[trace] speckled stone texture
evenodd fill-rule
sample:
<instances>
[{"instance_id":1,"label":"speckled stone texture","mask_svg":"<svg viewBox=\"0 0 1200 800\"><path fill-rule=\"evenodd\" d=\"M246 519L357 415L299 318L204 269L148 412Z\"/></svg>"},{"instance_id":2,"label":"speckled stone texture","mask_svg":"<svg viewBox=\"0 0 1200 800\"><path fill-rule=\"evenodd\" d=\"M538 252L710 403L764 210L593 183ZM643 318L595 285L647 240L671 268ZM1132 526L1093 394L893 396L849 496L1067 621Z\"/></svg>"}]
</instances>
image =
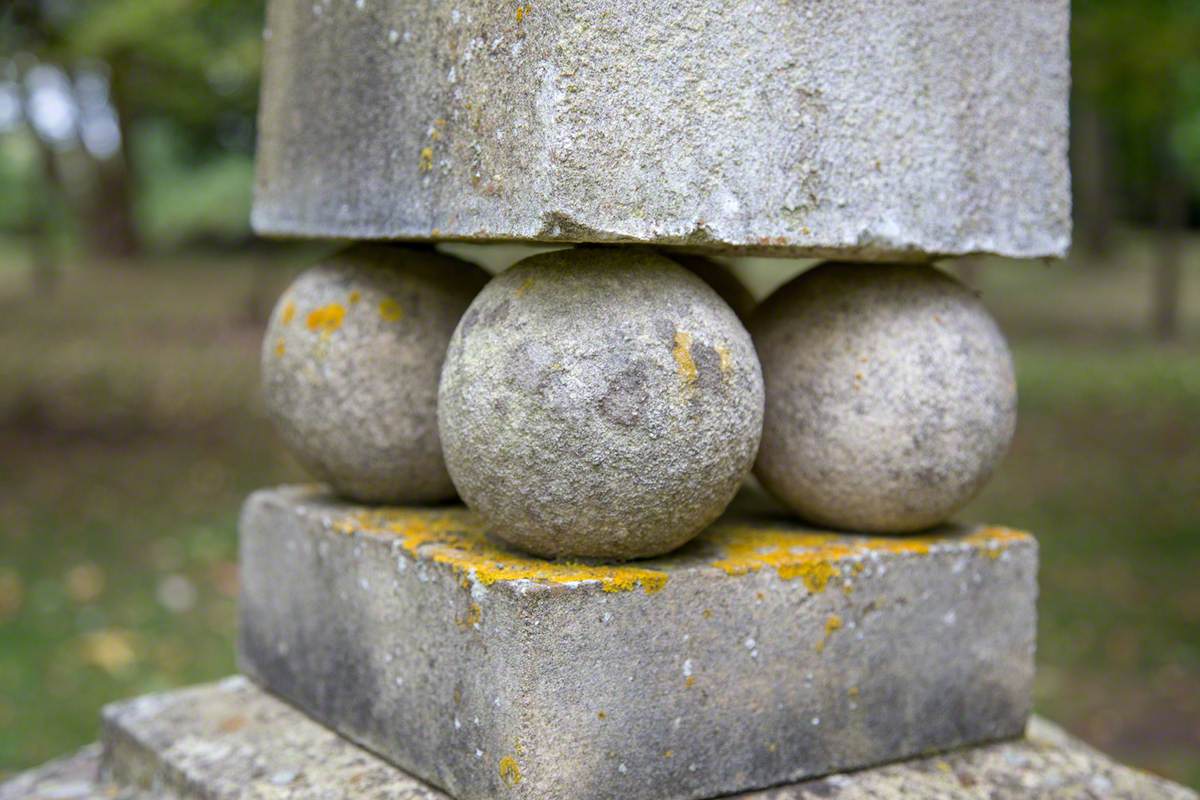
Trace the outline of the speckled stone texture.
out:
<instances>
[{"instance_id":1,"label":"speckled stone texture","mask_svg":"<svg viewBox=\"0 0 1200 800\"><path fill-rule=\"evenodd\" d=\"M0 784L0 800L214 800L449 800L448 796L350 743L240 677L113 704L104 710L106 758L97 744ZM847 800L1197 800L1194 791L1115 763L1041 718L1033 718L1023 739L913 760L849 774L839 774L739 797L745 800L808 800L815 797Z\"/></svg>"},{"instance_id":2,"label":"speckled stone texture","mask_svg":"<svg viewBox=\"0 0 1200 800\"><path fill-rule=\"evenodd\" d=\"M944 521L977 493L1007 450L1016 422L1016 388L1011 357L1003 336L977 296L954 279L930 266L826 263L798 276L763 301L751 324L766 383L764 434L754 473L768 490L808 521L844 529L888 533L917 531Z\"/></svg>"},{"instance_id":3,"label":"speckled stone texture","mask_svg":"<svg viewBox=\"0 0 1200 800\"><path fill-rule=\"evenodd\" d=\"M464 261L423 248L388 245L357 245L331 256L298 277L279 300L268 325L261 354L265 402L285 443L311 472L348 497L368 502L430 502L453 498L455 493L443 460L436 418L437 384L450 335L473 297L487 281L486 272Z\"/></svg>"},{"instance_id":4,"label":"speckled stone texture","mask_svg":"<svg viewBox=\"0 0 1200 800\"><path fill-rule=\"evenodd\" d=\"M1068 114L1068 0L888 0L678 0L617 4L607 0L543 0L532 2L371 0L365 3L272 1L269 7L253 223L260 234L337 237L650 243L708 249L868 259L984 251L1022 257L1063 255L1069 243Z\"/></svg>"},{"instance_id":5,"label":"speckled stone texture","mask_svg":"<svg viewBox=\"0 0 1200 800\"><path fill-rule=\"evenodd\" d=\"M311 489L289 488L255 493L247 503L241 521L240 665L249 676L326 724L461 800L506 797L546 800L685 800L716 796L1020 734L1029 710L1035 632L1036 544L1030 536L1005 529L946 530L929 537L874 538L816 533L784 520L726 518L668 557L622 565L594 566L547 561L506 551L485 538L479 517L461 506L437 510L355 507Z\"/></svg>"},{"instance_id":6,"label":"speckled stone texture","mask_svg":"<svg viewBox=\"0 0 1200 800\"><path fill-rule=\"evenodd\" d=\"M491 534L541 556L622 559L655 555L679 547L723 512L751 468L762 432L763 379L751 338L732 310L701 280L665 257L642 248L576 248L528 257L492 280L469 307L452 339L441 378L438 417L447 468L464 502L487 519Z\"/></svg>"}]
</instances>

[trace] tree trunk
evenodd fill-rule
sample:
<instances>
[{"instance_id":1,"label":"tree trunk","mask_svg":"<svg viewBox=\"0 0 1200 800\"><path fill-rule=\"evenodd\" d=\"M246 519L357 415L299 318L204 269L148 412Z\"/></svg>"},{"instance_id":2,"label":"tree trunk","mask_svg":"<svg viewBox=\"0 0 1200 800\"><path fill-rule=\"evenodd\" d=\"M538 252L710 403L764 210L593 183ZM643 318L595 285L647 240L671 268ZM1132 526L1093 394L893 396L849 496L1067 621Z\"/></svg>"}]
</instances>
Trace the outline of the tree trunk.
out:
<instances>
[{"instance_id":1,"label":"tree trunk","mask_svg":"<svg viewBox=\"0 0 1200 800\"><path fill-rule=\"evenodd\" d=\"M1107 255L1111 248L1116 211L1109 173L1109 159L1111 155L1105 121L1096 108L1077 99L1073 104L1071 153L1075 238L1089 254L1099 257Z\"/></svg>"},{"instance_id":2,"label":"tree trunk","mask_svg":"<svg viewBox=\"0 0 1200 800\"><path fill-rule=\"evenodd\" d=\"M85 216L89 241L97 254L118 258L129 258L138 254L141 248L134 211L135 191L129 140L132 113L126 76L128 66L118 57L111 62L110 89L110 101L116 116L120 139L119 149L111 158L97 162L97 178L93 197Z\"/></svg>"},{"instance_id":3,"label":"tree trunk","mask_svg":"<svg viewBox=\"0 0 1200 800\"><path fill-rule=\"evenodd\" d=\"M48 297L55 292L61 277L56 250L56 234L52 220L57 203L62 197L62 180L57 161L57 157L52 148L35 133L34 138L38 145L42 174L42 188L38 195L40 201L36 205L32 227L32 258L33 264L32 283L35 294Z\"/></svg>"},{"instance_id":4,"label":"tree trunk","mask_svg":"<svg viewBox=\"0 0 1200 800\"><path fill-rule=\"evenodd\" d=\"M1157 208L1158 230L1156 259L1153 270L1151 321L1152 332L1155 338L1164 342L1176 340L1179 332L1179 301L1182 267L1182 241L1188 215L1188 197L1186 184L1175 171L1167 171L1160 183L1157 195Z\"/></svg>"}]
</instances>

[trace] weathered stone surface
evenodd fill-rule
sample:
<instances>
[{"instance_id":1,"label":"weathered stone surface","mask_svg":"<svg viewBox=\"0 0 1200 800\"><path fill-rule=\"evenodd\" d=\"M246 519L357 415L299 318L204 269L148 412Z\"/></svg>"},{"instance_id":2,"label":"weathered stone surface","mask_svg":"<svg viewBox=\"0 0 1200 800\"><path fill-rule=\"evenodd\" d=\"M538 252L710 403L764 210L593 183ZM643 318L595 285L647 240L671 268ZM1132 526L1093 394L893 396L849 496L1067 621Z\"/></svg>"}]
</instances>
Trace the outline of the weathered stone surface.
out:
<instances>
[{"instance_id":1,"label":"weathered stone surface","mask_svg":"<svg viewBox=\"0 0 1200 800\"><path fill-rule=\"evenodd\" d=\"M376 244L356 245L331 256L298 277L279 299L266 331L261 357L265 402L285 442L312 473L344 495L367 502L432 502L456 496L445 465L438 433L436 408L439 374L450 337L471 300L487 281L487 273L470 263L425 249Z\"/></svg>"},{"instance_id":2,"label":"weathered stone surface","mask_svg":"<svg viewBox=\"0 0 1200 800\"><path fill-rule=\"evenodd\" d=\"M735 312L743 323L748 323L752 316L757 303L749 288L725 265L713 259L703 256L679 252L668 252L671 258L699 277L715 291Z\"/></svg>"},{"instance_id":3,"label":"weathered stone surface","mask_svg":"<svg viewBox=\"0 0 1200 800\"><path fill-rule=\"evenodd\" d=\"M686 0L615 5L607 0L546 0L525 4L384 0L300 3L273 0L268 13L254 225L263 234L365 238L634 242L713 249L871 259L984 251L1016 256L1062 256L1070 241L1067 127L1069 0L834 0Z\"/></svg>"},{"instance_id":4,"label":"weathered stone surface","mask_svg":"<svg viewBox=\"0 0 1200 800\"><path fill-rule=\"evenodd\" d=\"M100 752L96 745L0 785L0 800L91 800L144 797L184 800L351 800L448 800L447 796L350 743L240 677L220 682L112 705L105 710L106 778L98 779ZM948 753L739 796L745 800L808 800L816 797L855 800L1197 800L1194 791L1115 763L1043 720L1033 718L1023 739ZM129 782L119 786L110 777L121 775Z\"/></svg>"},{"instance_id":5,"label":"weathered stone surface","mask_svg":"<svg viewBox=\"0 0 1200 800\"><path fill-rule=\"evenodd\" d=\"M967 288L932 266L826 263L807 271L780 288L762 303L750 325L763 370L766 393L763 439L755 467L756 477L779 499L812 523L852 530L890 533L920 530L946 520L982 488L1008 448L1016 423L1016 386L1011 357L1002 333L977 297Z\"/></svg>"},{"instance_id":6,"label":"weathered stone surface","mask_svg":"<svg viewBox=\"0 0 1200 800\"><path fill-rule=\"evenodd\" d=\"M0 800L110 800L123 794L116 785L100 777L99 768L101 748L98 744L91 744L70 755L59 758L0 783Z\"/></svg>"},{"instance_id":7,"label":"weathered stone surface","mask_svg":"<svg viewBox=\"0 0 1200 800\"><path fill-rule=\"evenodd\" d=\"M670 556L622 566L588 566L521 557L487 542L477 516L465 509L370 509L339 503L315 489L287 488L256 493L242 512L240 660L247 674L341 732L462 800L490 797L654 800L710 797L972 743L1019 735L1028 713L1035 631L1036 545L1030 536L1003 529L947 530L930 537L887 539L819 534L777 520L725 519Z\"/></svg>"},{"instance_id":8,"label":"weathered stone surface","mask_svg":"<svg viewBox=\"0 0 1200 800\"><path fill-rule=\"evenodd\" d=\"M681 545L722 514L753 465L762 429L763 383L753 341L731 308L700 279L667 258L642 248L576 248L529 257L493 279L471 304L450 342L439 389L438 420L447 468L464 502L487 520L492 535L543 557L627 559L661 554Z\"/></svg>"}]
</instances>

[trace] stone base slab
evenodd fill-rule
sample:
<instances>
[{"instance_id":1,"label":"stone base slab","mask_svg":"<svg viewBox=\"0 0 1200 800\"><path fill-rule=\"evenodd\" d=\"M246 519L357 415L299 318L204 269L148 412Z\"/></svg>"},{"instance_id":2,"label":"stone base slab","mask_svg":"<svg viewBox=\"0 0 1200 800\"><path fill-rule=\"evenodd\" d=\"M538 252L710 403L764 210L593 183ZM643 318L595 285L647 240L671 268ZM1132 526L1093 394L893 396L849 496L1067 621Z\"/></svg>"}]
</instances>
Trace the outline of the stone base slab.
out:
<instances>
[{"instance_id":1,"label":"stone base slab","mask_svg":"<svg viewBox=\"0 0 1200 800\"><path fill-rule=\"evenodd\" d=\"M1068 172L1069 0L728 0L662 0L634 3L588 0L413 2L406 0L301 3L273 0L268 9L253 224L261 234L304 237L535 242L633 242L709 251L865 259L905 259L984 252L1023 257L1064 255L1069 244L1071 203Z\"/></svg>"},{"instance_id":2,"label":"stone base slab","mask_svg":"<svg viewBox=\"0 0 1200 800\"><path fill-rule=\"evenodd\" d=\"M343 739L240 677L217 683L114 704L104 711L104 759L96 744L0 784L0 800L376 800L449 800L445 795ZM1109 800L1197 800L1195 792L1113 762L1042 719L1033 718L1023 739L913 760L849 774L838 774L739 797L745 800L807 800L814 797L847 800L1075 800L1082 797Z\"/></svg>"},{"instance_id":3,"label":"stone base slab","mask_svg":"<svg viewBox=\"0 0 1200 800\"><path fill-rule=\"evenodd\" d=\"M780 520L728 517L670 556L615 566L557 563L515 554L489 542L477 517L464 508L369 508L341 503L314 487L259 491L247 501L241 521L241 665L252 678L349 738L461 800L492 798L671 800L712 797L1021 734L1029 712L1035 632L1036 544L1029 535L1001 528L947 529L923 537L873 538L820 533Z\"/></svg>"}]
</instances>

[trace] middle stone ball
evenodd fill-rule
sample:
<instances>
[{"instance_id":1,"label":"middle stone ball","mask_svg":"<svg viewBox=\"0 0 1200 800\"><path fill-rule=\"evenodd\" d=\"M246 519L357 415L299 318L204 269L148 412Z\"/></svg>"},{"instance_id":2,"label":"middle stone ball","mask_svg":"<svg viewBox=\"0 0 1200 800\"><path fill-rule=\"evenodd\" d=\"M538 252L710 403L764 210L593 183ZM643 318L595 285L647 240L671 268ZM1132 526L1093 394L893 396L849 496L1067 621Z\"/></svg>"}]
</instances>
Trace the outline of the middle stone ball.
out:
<instances>
[{"instance_id":1,"label":"middle stone ball","mask_svg":"<svg viewBox=\"0 0 1200 800\"><path fill-rule=\"evenodd\" d=\"M452 337L441 377L438 414L446 465L463 501L484 517L495 537L540 556L624 559L660 554L685 543L722 513L753 464L762 431L764 392L760 366L750 337L730 307L699 279L663 256L641 249L579 248L528 257L491 281L471 304Z\"/></svg>"}]
</instances>

